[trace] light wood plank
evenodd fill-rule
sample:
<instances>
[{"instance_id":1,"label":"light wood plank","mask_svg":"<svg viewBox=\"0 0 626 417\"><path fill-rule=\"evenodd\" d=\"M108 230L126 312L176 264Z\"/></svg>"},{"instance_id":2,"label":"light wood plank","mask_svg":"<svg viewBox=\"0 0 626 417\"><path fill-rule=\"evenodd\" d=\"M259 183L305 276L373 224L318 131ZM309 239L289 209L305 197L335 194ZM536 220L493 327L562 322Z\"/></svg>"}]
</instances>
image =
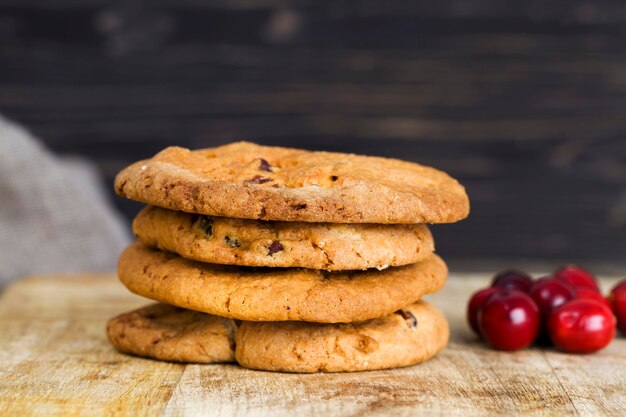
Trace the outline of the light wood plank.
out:
<instances>
[{"instance_id":1,"label":"light wood plank","mask_svg":"<svg viewBox=\"0 0 626 417\"><path fill-rule=\"evenodd\" d=\"M113 279L36 279L25 281L8 289L0 304L0 389L0 415L41 415L52 416L83 415L101 415L104 410L120 415L151 416L160 412L183 372L185 366L158 362L121 355L110 349L102 326L114 310L142 305L145 301L125 293Z\"/></svg>"},{"instance_id":2,"label":"light wood plank","mask_svg":"<svg viewBox=\"0 0 626 417\"><path fill-rule=\"evenodd\" d=\"M451 324L452 338L449 347L434 359L421 365L402 369L359 373L299 375L252 371L233 365L179 365L126 356L118 353L108 344L104 332L105 321L111 316L147 302L129 293L111 276L90 276L31 278L10 287L0 299L0 415L102 415L186 416L205 415L231 416L252 415L258 416L383 415L443 415L450 416L535 415L622 415L626 404L626 341L621 336L606 350L593 355L568 355L549 350L535 348L515 353L491 351L476 339L465 323L465 304L471 292L487 283L487 277L479 275L451 277L445 290L427 298L445 312ZM603 280L605 289L615 280Z\"/></svg>"}]
</instances>

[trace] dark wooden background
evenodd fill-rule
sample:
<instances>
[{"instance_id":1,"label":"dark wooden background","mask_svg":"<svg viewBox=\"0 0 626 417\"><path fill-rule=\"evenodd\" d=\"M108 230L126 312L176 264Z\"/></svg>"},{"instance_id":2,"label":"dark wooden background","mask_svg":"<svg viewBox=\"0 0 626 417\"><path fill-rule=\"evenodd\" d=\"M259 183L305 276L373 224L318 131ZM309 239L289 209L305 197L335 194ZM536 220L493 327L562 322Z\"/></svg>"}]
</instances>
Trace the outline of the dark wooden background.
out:
<instances>
[{"instance_id":1,"label":"dark wooden background","mask_svg":"<svg viewBox=\"0 0 626 417\"><path fill-rule=\"evenodd\" d=\"M81 154L94 160L104 172L109 190L114 173L129 162L149 155L170 144L201 148L244 138L262 143L393 156L433 165L451 173L466 185L474 207L469 221L435 228L439 250L448 259L481 268L495 260L539 260L551 267L562 261L624 265L626 257L626 2L620 0L600 2L591 0L539 1L438 0L434 2L362 0L174 0L117 2L101 0L0 0L0 112L24 124L60 154ZM131 217L139 206L115 198L116 204Z\"/></svg>"}]
</instances>

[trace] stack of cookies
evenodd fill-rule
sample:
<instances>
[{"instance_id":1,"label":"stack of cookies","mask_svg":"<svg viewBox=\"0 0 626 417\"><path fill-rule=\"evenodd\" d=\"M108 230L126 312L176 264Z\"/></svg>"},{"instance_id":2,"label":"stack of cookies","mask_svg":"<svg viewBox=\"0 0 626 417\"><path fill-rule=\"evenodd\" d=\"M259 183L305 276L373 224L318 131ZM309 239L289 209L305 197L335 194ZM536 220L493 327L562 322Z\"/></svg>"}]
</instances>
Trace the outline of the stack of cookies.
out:
<instances>
[{"instance_id":1,"label":"stack of cookies","mask_svg":"<svg viewBox=\"0 0 626 417\"><path fill-rule=\"evenodd\" d=\"M384 158L263 146L242 142L209 149L191 151L177 147L167 148L152 158L131 165L119 173L114 184L119 195L148 204L134 220L133 230L138 240L122 253L118 267L119 278L130 291L159 302L111 319L106 329L111 343L122 352L171 361L201 363L235 361L247 368L285 372L356 371L408 366L431 358L446 345L450 333L444 316L420 297L442 289L447 275L446 265L434 252L434 242L426 223L451 223L465 218L470 206L463 187L445 173L413 163Z\"/></svg>"}]
</instances>

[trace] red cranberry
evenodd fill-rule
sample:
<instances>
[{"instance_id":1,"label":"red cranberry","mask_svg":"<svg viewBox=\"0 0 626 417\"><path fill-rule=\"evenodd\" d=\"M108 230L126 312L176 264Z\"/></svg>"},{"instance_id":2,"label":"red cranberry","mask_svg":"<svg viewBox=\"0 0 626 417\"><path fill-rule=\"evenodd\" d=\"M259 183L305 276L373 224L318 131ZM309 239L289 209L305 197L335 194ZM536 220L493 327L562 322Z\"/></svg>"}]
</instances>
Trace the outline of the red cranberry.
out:
<instances>
[{"instance_id":1,"label":"red cranberry","mask_svg":"<svg viewBox=\"0 0 626 417\"><path fill-rule=\"evenodd\" d=\"M531 286L529 293L530 297L535 301L543 317L547 317L550 312L559 306L577 297L574 288L564 282L555 279L550 277L546 277L538 280Z\"/></svg>"},{"instance_id":2,"label":"red cranberry","mask_svg":"<svg viewBox=\"0 0 626 417\"><path fill-rule=\"evenodd\" d=\"M470 299L467 310L467 319L469 324L472 329L476 334L480 335L480 331L478 325L478 311L486 299L498 291L500 289L491 287L482 289L474 293Z\"/></svg>"},{"instance_id":3,"label":"red cranberry","mask_svg":"<svg viewBox=\"0 0 626 417\"><path fill-rule=\"evenodd\" d=\"M626 334L626 280L623 280L616 285L611 291L609 297L609 301L613 311L617 319L617 324L618 328L622 333Z\"/></svg>"},{"instance_id":4,"label":"red cranberry","mask_svg":"<svg viewBox=\"0 0 626 417\"><path fill-rule=\"evenodd\" d=\"M581 299L592 299L600 302L608 306L606 307L611 307L609 301L605 298L598 292L590 288L586 287L576 287L575 290L576 294L576 298Z\"/></svg>"},{"instance_id":5,"label":"red cranberry","mask_svg":"<svg viewBox=\"0 0 626 417\"><path fill-rule=\"evenodd\" d=\"M492 287L497 287L505 289L516 290L527 292L532 284L532 278L527 274L523 272L516 270L507 270L499 273L495 276L492 282Z\"/></svg>"},{"instance_id":6,"label":"red cranberry","mask_svg":"<svg viewBox=\"0 0 626 417\"><path fill-rule=\"evenodd\" d=\"M595 300L587 299L577 299L564 304L552 312L547 323L548 330L550 337L557 349L571 353L591 353L606 347L615 336L615 319L610 309L605 305Z\"/></svg>"},{"instance_id":7,"label":"red cranberry","mask_svg":"<svg viewBox=\"0 0 626 417\"><path fill-rule=\"evenodd\" d=\"M502 350L515 350L524 348L532 344L538 333L540 325L540 314L537 306L527 294L514 290L502 290L491 295L483 304L478 313L478 321L480 330L483 336L492 347Z\"/></svg>"},{"instance_id":8,"label":"red cranberry","mask_svg":"<svg viewBox=\"0 0 626 417\"><path fill-rule=\"evenodd\" d=\"M599 288L595 276L585 269L579 266L573 265L568 265L558 269L553 275L555 279L565 282L575 287L581 286L593 289L599 292Z\"/></svg>"}]
</instances>

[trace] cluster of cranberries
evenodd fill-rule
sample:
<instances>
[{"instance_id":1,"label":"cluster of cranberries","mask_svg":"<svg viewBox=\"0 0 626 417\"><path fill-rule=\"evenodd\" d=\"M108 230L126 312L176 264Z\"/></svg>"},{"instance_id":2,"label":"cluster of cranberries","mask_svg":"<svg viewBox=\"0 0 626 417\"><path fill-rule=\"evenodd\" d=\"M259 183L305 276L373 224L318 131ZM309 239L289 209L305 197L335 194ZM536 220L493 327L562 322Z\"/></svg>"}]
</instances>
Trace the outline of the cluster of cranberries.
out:
<instances>
[{"instance_id":1,"label":"cluster of cranberries","mask_svg":"<svg viewBox=\"0 0 626 417\"><path fill-rule=\"evenodd\" d=\"M512 270L501 272L495 276L490 287L482 289L473 294L468 305L467 316L471 328L493 347L500 350L516 350L525 348L535 342L544 343L551 341L557 349L572 353L590 353L606 347L614 338L616 323L621 332L626 333L626 279L616 286L607 299L602 296L595 277L585 269L570 264L559 269L549 276L535 280L524 272Z\"/></svg>"}]
</instances>

